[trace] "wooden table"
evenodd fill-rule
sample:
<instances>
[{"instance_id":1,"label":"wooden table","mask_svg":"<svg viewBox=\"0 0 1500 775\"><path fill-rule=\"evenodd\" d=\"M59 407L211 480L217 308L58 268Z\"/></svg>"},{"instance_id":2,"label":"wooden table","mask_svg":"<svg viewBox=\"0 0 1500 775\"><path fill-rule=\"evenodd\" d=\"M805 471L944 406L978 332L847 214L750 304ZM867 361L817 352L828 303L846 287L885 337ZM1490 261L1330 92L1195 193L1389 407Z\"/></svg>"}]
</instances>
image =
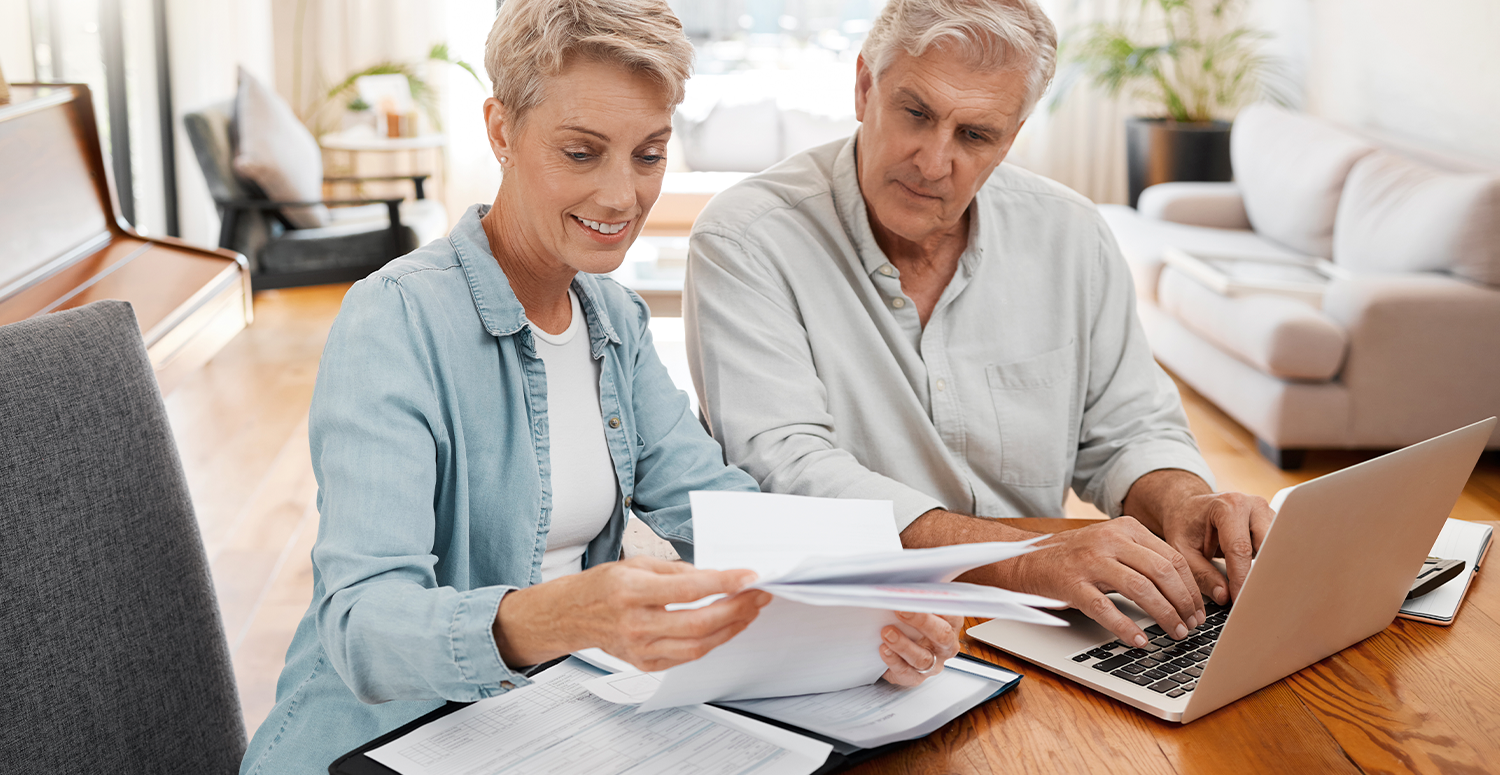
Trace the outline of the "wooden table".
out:
<instances>
[{"instance_id":1,"label":"wooden table","mask_svg":"<svg viewBox=\"0 0 1500 775\"><path fill-rule=\"evenodd\" d=\"M1381 633L1185 726L1162 721L966 637L962 649L1025 674L1017 689L965 715L922 740L851 771L857 773L1239 773L1374 773L1379 772L1500 773L1500 581L1491 569L1477 574L1454 624L1445 628L1399 619ZM1029 530L1051 532L1085 526L1089 521L1013 519L1005 522Z\"/></svg>"}]
</instances>

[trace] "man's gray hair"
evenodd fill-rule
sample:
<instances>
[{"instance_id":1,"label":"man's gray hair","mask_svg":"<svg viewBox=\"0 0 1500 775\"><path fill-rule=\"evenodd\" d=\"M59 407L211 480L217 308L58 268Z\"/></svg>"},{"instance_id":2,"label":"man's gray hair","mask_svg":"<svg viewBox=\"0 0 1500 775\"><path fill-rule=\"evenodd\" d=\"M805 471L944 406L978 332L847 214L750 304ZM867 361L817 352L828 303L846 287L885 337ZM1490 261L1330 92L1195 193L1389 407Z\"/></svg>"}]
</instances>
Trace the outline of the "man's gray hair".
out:
<instances>
[{"instance_id":1,"label":"man's gray hair","mask_svg":"<svg viewBox=\"0 0 1500 775\"><path fill-rule=\"evenodd\" d=\"M873 75L878 79L898 48L917 58L934 45L956 53L977 69L1027 69L1028 93L1022 117L1028 116L1054 76L1056 65L1057 33L1053 24L1033 0L889 0L873 24L861 52Z\"/></svg>"},{"instance_id":2,"label":"man's gray hair","mask_svg":"<svg viewBox=\"0 0 1500 775\"><path fill-rule=\"evenodd\" d=\"M664 0L505 0L495 19L485 46L485 63L495 98L505 106L512 120L518 123L544 98L545 79L558 74L577 57L617 65L645 75L662 84L670 107L676 107L684 97L686 79L691 75L693 51L680 22Z\"/></svg>"}]
</instances>

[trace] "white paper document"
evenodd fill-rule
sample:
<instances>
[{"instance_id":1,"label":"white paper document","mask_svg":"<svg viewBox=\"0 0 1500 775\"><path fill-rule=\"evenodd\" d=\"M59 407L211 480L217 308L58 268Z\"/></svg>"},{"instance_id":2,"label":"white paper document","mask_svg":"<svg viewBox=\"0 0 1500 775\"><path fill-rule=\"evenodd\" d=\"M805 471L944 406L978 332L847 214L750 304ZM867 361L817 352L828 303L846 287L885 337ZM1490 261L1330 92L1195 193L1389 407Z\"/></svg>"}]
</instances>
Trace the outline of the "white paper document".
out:
<instances>
[{"instance_id":1,"label":"white paper document","mask_svg":"<svg viewBox=\"0 0 1500 775\"><path fill-rule=\"evenodd\" d=\"M1430 553L1435 558L1465 560L1465 567L1460 574L1428 594L1404 602L1399 612L1402 616L1432 623L1449 624L1454 620L1472 579L1480 564L1492 538L1493 528L1487 525L1448 518Z\"/></svg>"},{"instance_id":2,"label":"white paper document","mask_svg":"<svg viewBox=\"0 0 1500 775\"><path fill-rule=\"evenodd\" d=\"M899 687L882 681L828 693L723 702L725 706L784 722L844 743L855 748L869 748L925 736L1020 679L1021 675L1000 667L957 657L947 660L945 670L916 687ZM597 649L589 649L574 655L605 671L621 675L596 680L590 689L619 703L636 702L654 692L657 675L640 673L628 664Z\"/></svg>"},{"instance_id":3,"label":"white paper document","mask_svg":"<svg viewBox=\"0 0 1500 775\"><path fill-rule=\"evenodd\" d=\"M720 709L700 706L643 713L599 699L583 688L582 682L598 672L572 659L534 676L535 683L470 705L368 753L368 757L404 775L551 775L559 773L590 773L594 775L742 775L808 775L825 762L832 746Z\"/></svg>"},{"instance_id":4,"label":"white paper document","mask_svg":"<svg viewBox=\"0 0 1500 775\"><path fill-rule=\"evenodd\" d=\"M901 550L890 502L815 498L757 493L693 492L692 499L697 567L722 570L749 567L760 576L754 585L777 596L742 633L700 659L654 674L656 682L627 673L591 681L588 688L611 701L640 704L642 711L707 702L822 693L871 684L887 669L878 654L881 628L898 622L892 610L1003 618L1062 625L1062 621L1031 606L1064 606L1060 601L993 588L950 582L965 570L1032 552L1037 541L970 544L932 549Z\"/></svg>"},{"instance_id":5,"label":"white paper document","mask_svg":"<svg viewBox=\"0 0 1500 775\"><path fill-rule=\"evenodd\" d=\"M1020 678L1018 674L994 666L977 666L967 660L956 657L947 661L945 670L915 687L899 687L883 681L831 693L725 702L726 706L774 719L862 748L872 748L894 742L916 739L929 734Z\"/></svg>"}]
</instances>

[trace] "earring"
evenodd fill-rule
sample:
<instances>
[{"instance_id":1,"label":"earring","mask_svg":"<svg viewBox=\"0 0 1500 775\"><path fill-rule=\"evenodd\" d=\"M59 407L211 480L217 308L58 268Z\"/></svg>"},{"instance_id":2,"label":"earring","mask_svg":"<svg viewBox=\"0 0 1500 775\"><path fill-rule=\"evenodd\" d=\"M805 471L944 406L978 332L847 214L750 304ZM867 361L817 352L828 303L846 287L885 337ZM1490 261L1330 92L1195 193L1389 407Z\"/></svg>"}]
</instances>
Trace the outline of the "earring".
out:
<instances>
[{"instance_id":1,"label":"earring","mask_svg":"<svg viewBox=\"0 0 1500 775\"><path fill-rule=\"evenodd\" d=\"M508 157L502 155L499 159L502 165L508 163Z\"/></svg>"}]
</instances>

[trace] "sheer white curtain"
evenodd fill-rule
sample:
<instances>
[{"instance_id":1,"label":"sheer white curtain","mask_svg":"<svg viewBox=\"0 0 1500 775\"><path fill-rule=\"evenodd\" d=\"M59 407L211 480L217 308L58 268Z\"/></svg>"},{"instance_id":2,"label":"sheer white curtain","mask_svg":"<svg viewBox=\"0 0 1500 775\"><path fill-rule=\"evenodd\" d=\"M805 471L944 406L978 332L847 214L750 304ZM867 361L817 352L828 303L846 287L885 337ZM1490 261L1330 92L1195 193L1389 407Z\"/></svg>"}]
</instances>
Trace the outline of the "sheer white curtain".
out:
<instances>
[{"instance_id":1,"label":"sheer white curtain","mask_svg":"<svg viewBox=\"0 0 1500 775\"><path fill-rule=\"evenodd\" d=\"M1045 96L1027 122L1010 153L1008 161L1064 184L1097 203L1123 203L1127 201L1124 124L1129 111L1121 102L1104 97L1091 85L1079 79L1064 100L1054 103L1055 82L1052 92ZM1094 22L1110 20L1138 5L1138 0L1038 0L1058 29L1060 39L1065 44L1071 34ZM1059 56L1058 81L1065 76L1067 65Z\"/></svg>"},{"instance_id":2,"label":"sheer white curtain","mask_svg":"<svg viewBox=\"0 0 1500 775\"><path fill-rule=\"evenodd\" d=\"M277 88L309 123L324 131L338 129L342 106L324 104L328 90L352 73L385 61L414 64L425 81L437 90L439 123L448 141L443 153L439 189L431 193L445 203L453 223L471 203L492 201L499 182L499 167L489 149L483 128L482 103L490 92L483 65L483 46L496 10L494 0L274 0ZM366 174L393 172L406 161L405 154L394 154L386 160L369 153L361 155L359 172ZM460 68L426 59L433 45L446 42L451 56L471 63L483 81L483 87ZM424 131L438 131L424 116Z\"/></svg>"}]
</instances>

